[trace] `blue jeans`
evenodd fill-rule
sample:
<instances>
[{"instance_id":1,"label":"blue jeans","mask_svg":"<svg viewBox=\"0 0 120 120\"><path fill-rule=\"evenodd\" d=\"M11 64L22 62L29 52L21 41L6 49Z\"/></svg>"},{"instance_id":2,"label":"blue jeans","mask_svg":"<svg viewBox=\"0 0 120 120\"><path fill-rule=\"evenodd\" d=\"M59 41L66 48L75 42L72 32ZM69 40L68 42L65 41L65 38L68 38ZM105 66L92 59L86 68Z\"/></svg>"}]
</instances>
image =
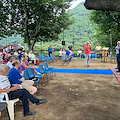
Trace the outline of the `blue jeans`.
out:
<instances>
[{"instance_id":1,"label":"blue jeans","mask_svg":"<svg viewBox=\"0 0 120 120\"><path fill-rule=\"evenodd\" d=\"M119 54L116 54L116 56L117 68L119 68Z\"/></svg>"}]
</instances>

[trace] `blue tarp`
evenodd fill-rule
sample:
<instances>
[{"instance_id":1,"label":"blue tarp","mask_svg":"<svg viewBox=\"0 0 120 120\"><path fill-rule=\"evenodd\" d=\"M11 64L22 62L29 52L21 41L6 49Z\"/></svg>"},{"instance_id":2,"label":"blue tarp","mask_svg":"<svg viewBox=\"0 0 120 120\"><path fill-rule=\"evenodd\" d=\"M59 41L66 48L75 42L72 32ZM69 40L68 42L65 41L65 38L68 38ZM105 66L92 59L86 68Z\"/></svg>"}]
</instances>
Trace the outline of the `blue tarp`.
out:
<instances>
[{"instance_id":1,"label":"blue tarp","mask_svg":"<svg viewBox=\"0 0 120 120\"><path fill-rule=\"evenodd\" d=\"M112 70L106 69L55 69L55 72L58 73L68 73L81 74L99 74L108 75L112 75L114 74L110 71ZM36 71L38 71L38 68L36 68Z\"/></svg>"}]
</instances>

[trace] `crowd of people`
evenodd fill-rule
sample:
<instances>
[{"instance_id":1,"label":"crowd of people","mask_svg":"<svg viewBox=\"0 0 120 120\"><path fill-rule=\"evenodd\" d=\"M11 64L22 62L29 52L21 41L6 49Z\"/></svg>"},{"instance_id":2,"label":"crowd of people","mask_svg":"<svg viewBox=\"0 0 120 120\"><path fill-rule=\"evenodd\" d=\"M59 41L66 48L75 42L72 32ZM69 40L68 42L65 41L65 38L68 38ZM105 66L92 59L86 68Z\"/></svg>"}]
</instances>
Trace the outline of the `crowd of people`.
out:
<instances>
[{"instance_id":1,"label":"crowd of people","mask_svg":"<svg viewBox=\"0 0 120 120\"><path fill-rule=\"evenodd\" d=\"M34 104L38 105L43 103L47 100L45 99L47 98L39 99L33 96L37 91L37 89L34 85L34 80L25 80L23 73L24 73L23 71L30 67L33 69L34 73L39 74L34 68L33 66L29 66L29 61L32 61L34 65L35 63L36 65L36 61L37 61L33 52L34 51L30 51L30 52L28 55L25 51L21 51L15 52L10 51L6 52L5 50L2 52L0 52L0 93L5 92L7 92L8 96L10 100L18 98L20 99L23 105L23 114L24 116L33 115L37 112L33 111L30 111L29 107L29 103L28 100L29 100ZM5 99L4 95L0 94L0 99ZM23 87L22 88L22 89L19 88Z\"/></svg>"},{"instance_id":2,"label":"crowd of people","mask_svg":"<svg viewBox=\"0 0 120 120\"><path fill-rule=\"evenodd\" d=\"M59 53L59 57L63 57L64 59L68 59L70 62L73 57L72 47L73 46L69 45L67 51L65 51L63 47L63 49L60 49Z\"/></svg>"}]
</instances>

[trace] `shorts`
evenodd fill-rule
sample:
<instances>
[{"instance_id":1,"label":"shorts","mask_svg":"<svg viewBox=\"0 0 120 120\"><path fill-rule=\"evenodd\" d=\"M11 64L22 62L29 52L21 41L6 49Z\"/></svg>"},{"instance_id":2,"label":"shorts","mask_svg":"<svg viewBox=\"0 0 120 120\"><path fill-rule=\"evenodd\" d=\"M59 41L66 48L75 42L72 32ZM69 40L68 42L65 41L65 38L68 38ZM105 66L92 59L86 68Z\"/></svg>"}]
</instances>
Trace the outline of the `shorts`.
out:
<instances>
[{"instance_id":1,"label":"shorts","mask_svg":"<svg viewBox=\"0 0 120 120\"><path fill-rule=\"evenodd\" d=\"M22 88L24 88L30 92L31 92L34 87L35 86L31 86L34 84L34 81L30 80L26 80L25 82L21 83Z\"/></svg>"}]
</instances>

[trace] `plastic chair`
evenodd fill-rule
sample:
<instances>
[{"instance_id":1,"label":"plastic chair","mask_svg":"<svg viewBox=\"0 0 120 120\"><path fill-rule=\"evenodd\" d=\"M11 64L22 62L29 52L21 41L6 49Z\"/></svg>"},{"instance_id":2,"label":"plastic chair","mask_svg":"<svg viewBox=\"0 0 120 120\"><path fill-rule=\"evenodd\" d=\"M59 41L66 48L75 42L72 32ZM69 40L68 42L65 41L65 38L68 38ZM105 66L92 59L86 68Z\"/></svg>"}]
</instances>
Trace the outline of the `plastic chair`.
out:
<instances>
[{"instance_id":1,"label":"plastic chair","mask_svg":"<svg viewBox=\"0 0 120 120\"><path fill-rule=\"evenodd\" d=\"M26 68L29 70L24 70L24 76L25 80L32 80L36 83L36 87L39 88L39 85L40 77L42 77L42 74L34 74L33 71L30 70L33 68ZM31 76L30 77L30 75L31 75Z\"/></svg>"},{"instance_id":2,"label":"plastic chair","mask_svg":"<svg viewBox=\"0 0 120 120\"><path fill-rule=\"evenodd\" d=\"M47 77L47 82L48 80L48 76L47 75L52 72L50 70L46 70L42 68L44 67L40 64L38 65L39 71L41 74L45 74Z\"/></svg>"},{"instance_id":3,"label":"plastic chair","mask_svg":"<svg viewBox=\"0 0 120 120\"><path fill-rule=\"evenodd\" d=\"M50 71L52 72L53 70L55 74L55 68L53 67L48 67L48 66L47 62L44 62L44 66L46 71L52 70Z\"/></svg>"},{"instance_id":4,"label":"plastic chair","mask_svg":"<svg viewBox=\"0 0 120 120\"><path fill-rule=\"evenodd\" d=\"M43 75L39 74L34 74L33 70L31 70L33 69L29 67L28 69L27 67L28 74L30 78L35 78L33 77L39 78Z\"/></svg>"},{"instance_id":5,"label":"plastic chair","mask_svg":"<svg viewBox=\"0 0 120 120\"><path fill-rule=\"evenodd\" d=\"M5 102L0 102L0 117L1 115L1 111L5 109L7 107L7 103Z\"/></svg>"},{"instance_id":6,"label":"plastic chair","mask_svg":"<svg viewBox=\"0 0 120 120\"><path fill-rule=\"evenodd\" d=\"M7 103L7 105L8 111L10 119L10 120L14 120L14 104L20 100L18 98L13 100L9 100L8 95L7 93L0 93L5 95L5 98L7 99L2 101Z\"/></svg>"},{"instance_id":7,"label":"plastic chair","mask_svg":"<svg viewBox=\"0 0 120 120\"><path fill-rule=\"evenodd\" d=\"M54 55L50 54L50 55L51 60L52 59L56 59L57 58L52 56Z\"/></svg>"},{"instance_id":8,"label":"plastic chair","mask_svg":"<svg viewBox=\"0 0 120 120\"><path fill-rule=\"evenodd\" d=\"M63 66L64 64L64 63L69 61L69 59L65 59L62 54Z\"/></svg>"}]
</instances>

